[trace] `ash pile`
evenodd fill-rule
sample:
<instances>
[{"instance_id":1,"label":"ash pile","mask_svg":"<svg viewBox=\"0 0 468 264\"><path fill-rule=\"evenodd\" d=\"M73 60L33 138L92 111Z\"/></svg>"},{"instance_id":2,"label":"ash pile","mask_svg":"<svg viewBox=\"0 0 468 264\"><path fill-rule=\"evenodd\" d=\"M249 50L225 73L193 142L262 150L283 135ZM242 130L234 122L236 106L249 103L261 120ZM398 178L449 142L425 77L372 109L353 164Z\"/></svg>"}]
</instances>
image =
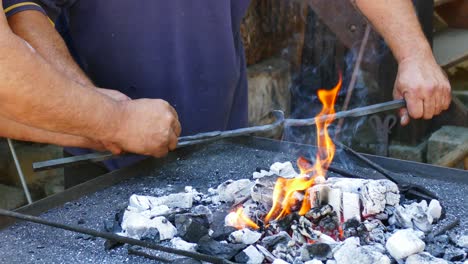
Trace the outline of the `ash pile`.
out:
<instances>
[{"instance_id":1,"label":"ash pile","mask_svg":"<svg viewBox=\"0 0 468 264\"><path fill-rule=\"evenodd\" d=\"M436 231L443 222L443 210L439 201L412 201L400 196L398 185L388 180L369 180L361 179L310 177L302 172L298 174L290 162L272 164L269 170L262 170L253 173L253 178L225 182L215 188L211 188L204 194L187 185L184 192L159 197L132 195L126 208L111 221L105 222L105 230L124 236L159 243L179 249L212 255L239 263L270 263L347 264L396 263L423 264L462 263L466 260L468 248L468 235ZM108 241L106 245L107 249L117 246Z\"/></svg>"}]
</instances>

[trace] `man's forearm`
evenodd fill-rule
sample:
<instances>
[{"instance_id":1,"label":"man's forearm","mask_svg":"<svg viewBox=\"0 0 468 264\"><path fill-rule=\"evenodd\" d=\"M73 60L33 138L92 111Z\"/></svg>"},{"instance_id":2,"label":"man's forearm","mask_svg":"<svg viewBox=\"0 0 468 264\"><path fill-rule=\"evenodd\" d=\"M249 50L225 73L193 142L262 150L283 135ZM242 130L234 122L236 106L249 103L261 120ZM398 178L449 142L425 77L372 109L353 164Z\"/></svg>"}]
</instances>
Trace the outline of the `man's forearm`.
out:
<instances>
[{"instance_id":1,"label":"man's forearm","mask_svg":"<svg viewBox=\"0 0 468 264\"><path fill-rule=\"evenodd\" d=\"M105 148L100 144L87 138L76 136L64 134L56 133L32 127L19 123L15 122L4 117L0 116L0 137L10 138L16 140L36 142L40 143L53 144L62 146L75 147L80 147L97 149L101 150Z\"/></svg>"},{"instance_id":2,"label":"man's forearm","mask_svg":"<svg viewBox=\"0 0 468 264\"><path fill-rule=\"evenodd\" d=\"M398 62L415 55L420 54L431 54L431 48L422 31L411 0L356 0L356 5L360 10L369 20L386 41Z\"/></svg>"},{"instance_id":3,"label":"man's forearm","mask_svg":"<svg viewBox=\"0 0 468 264\"><path fill-rule=\"evenodd\" d=\"M55 132L70 134L101 140L107 140L112 137L119 124L122 112L121 102L116 101L96 91L89 89L83 89L83 86L68 79L40 56L23 41L9 30L5 16L1 16L0 21L0 110L5 117L27 125Z\"/></svg>"},{"instance_id":4,"label":"man's forearm","mask_svg":"<svg viewBox=\"0 0 468 264\"><path fill-rule=\"evenodd\" d=\"M92 83L86 75L77 64L72 57L65 43L61 37L44 14L38 11L32 10L17 13L8 18L8 22L13 32L20 37L28 42L41 56L58 70L64 74L69 78L88 87L92 86Z\"/></svg>"}]
</instances>

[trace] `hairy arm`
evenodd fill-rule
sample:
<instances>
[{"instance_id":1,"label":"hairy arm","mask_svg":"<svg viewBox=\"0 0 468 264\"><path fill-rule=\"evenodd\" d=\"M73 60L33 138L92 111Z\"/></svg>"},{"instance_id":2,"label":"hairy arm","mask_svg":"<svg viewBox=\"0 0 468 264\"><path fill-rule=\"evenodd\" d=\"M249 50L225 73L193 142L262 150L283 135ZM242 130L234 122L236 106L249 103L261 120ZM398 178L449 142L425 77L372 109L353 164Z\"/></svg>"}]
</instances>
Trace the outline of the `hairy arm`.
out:
<instances>
[{"instance_id":1,"label":"hairy arm","mask_svg":"<svg viewBox=\"0 0 468 264\"><path fill-rule=\"evenodd\" d=\"M396 99L405 98L407 103L407 109L401 109L400 114L402 118L400 122L404 125L409 122L408 113L413 118L422 118L429 119L447 109L451 101L450 89L450 85L442 70L436 62L429 44L423 33L415 12L412 1L408 0L355 0L355 4L370 21L376 29L383 37L392 51L399 64L398 74L396 80L393 94Z\"/></svg>"},{"instance_id":2,"label":"hairy arm","mask_svg":"<svg viewBox=\"0 0 468 264\"><path fill-rule=\"evenodd\" d=\"M32 127L16 122L0 116L0 137L10 138L16 140L36 142L40 143L53 144L62 146L77 147L90 148L98 150L104 150L105 148L102 144L84 137L70 135L66 134L56 133Z\"/></svg>"},{"instance_id":3,"label":"hairy arm","mask_svg":"<svg viewBox=\"0 0 468 264\"><path fill-rule=\"evenodd\" d=\"M86 75L77 64L72 57L64 41L52 25L48 18L41 12L34 10L27 10L25 11L19 12L9 17L8 20L9 25L12 31L17 35L28 42L45 60L69 78L87 87L93 87L92 83Z\"/></svg>"},{"instance_id":4,"label":"hairy arm","mask_svg":"<svg viewBox=\"0 0 468 264\"><path fill-rule=\"evenodd\" d=\"M118 127L122 109L119 102L91 89L83 89L82 85L70 80L64 76L40 56L23 40L17 36L10 30L5 16L1 13L0 21L0 112L7 118L26 125L54 132L63 133L101 140L111 139Z\"/></svg>"}]
</instances>

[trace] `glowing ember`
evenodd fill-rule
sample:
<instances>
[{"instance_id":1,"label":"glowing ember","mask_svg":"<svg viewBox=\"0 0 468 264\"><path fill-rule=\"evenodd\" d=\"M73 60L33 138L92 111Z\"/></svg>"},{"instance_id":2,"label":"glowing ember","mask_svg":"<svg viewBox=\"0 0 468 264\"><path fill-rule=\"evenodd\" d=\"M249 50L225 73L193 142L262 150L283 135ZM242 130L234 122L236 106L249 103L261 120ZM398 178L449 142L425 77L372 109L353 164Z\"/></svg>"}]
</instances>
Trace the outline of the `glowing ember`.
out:
<instances>
[{"instance_id":1,"label":"glowing ember","mask_svg":"<svg viewBox=\"0 0 468 264\"><path fill-rule=\"evenodd\" d=\"M295 193L298 192L303 192L309 189L316 181L317 177L326 177L328 167L332 161L335 153L335 146L329 134L328 129L329 125L333 122L334 118L333 116L322 121L316 122L317 136L317 142L318 150L316 156L316 160L313 165L309 163L302 157L298 159L297 164L300 170L300 176L292 179L279 178L276 183L273 194L273 206L265 218L265 224L273 219L277 220L291 213L292 207L298 202ZM326 115L333 115L335 111L334 107L337 96L342 84L341 74L338 83L332 90L326 90L322 89L318 91L318 95L319 99L323 105L321 112L316 116L319 118ZM305 196L299 214L303 215L311 209L309 194L305 192Z\"/></svg>"},{"instance_id":2,"label":"glowing ember","mask_svg":"<svg viewBox=\"0 0 468 264\"><path fill-rule=\"evenodd\" d=\"M244 214L242 206L238 208L236 212L232 212L227 215L225 220L227 226L231 226L236 228L238 229L242 229L248 227L249 227L256 230L260 228L256 223L251 220L248 216Z\"/></svg>"}]
</instances>

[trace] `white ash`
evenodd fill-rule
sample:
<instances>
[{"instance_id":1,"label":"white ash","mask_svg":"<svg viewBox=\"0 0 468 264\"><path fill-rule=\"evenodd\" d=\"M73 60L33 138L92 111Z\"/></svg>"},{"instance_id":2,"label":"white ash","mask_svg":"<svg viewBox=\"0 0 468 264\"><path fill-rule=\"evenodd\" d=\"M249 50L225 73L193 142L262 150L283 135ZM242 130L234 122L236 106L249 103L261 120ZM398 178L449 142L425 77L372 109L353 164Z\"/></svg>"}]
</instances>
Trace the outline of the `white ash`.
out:
<instances>
[{"instance_id":1,"label":"white ash","mask_svg":"<svg viewBox=\"0 0 468 264\"><path fill-rule=\"evenodd\" d=\"M435 257L426 252L423 252L421 253L409 256L406 260L405 264L448 264L448 262L446 260L438 258Z\"/></svg>"},{"instance_id":2,"label":"white ash","mask_svg":"<svg viewBox=\"0 0 468 264\"><path fill-rule=\"evenodd\" d=\"M264 177L266 178L261 178L256 180L254 186L252 187L250 195L251 195L252 200L261 204L266 208L271 208L271 207L273 203L273 192L276 181L276 178L268 177Z\"/></svg>"},{"instance_id":3,"label":"white ash","mask_svg":"<svg viewBox=\"0 0 468 264\"><path fill-rule=\"evenodd\" d=\"M391 256L395 258L396 260L400 260L405 258L411 255L423 252L425 248L425 243L421 239L425 235L420 231L416 231L412 229L403 229L397 231L387 240L386 247Z\"/></svg>"},{"instance_id":4,"label":"white ash","mask_svg":"<svg viewBox=\"0 0 468 264\"><path fill-rule=\"evenodd\" d=\"M269 262L273 262L276 258L275 256L264 247L261 245L256 245L256 247L265 257Z\"/></svg>"},{"instance_id":5,"label":"white ash","mask_svg":"<svg viewBox=\"0 0 468 264\"><path fill-rule=\"evenodd\" d=\"M229 242L233 243L250 245L255 243L261 238L262 234L258 232L253 231L247 228L245 228L234 232L230 234L229 239L228 237Z\"/></svg>"},{"instance_id":6,"label":"white ash","mask_svg":"<svg viewBox=\"0 0 468 264\"><path fill-rule=\"evenodd\" d=\"M430 203L434 206L429 207L424 199L419 203L415 203L404 205L400 205L396 206L393 215L390 217L389 222L390 224L394 224L402 228L411 228L422 231L426 233L430 232L432 229L432 222L440 217L439 210L440 203L434 200ZM429 212L430 207L431 209ZM439 204L439 206L436 205Z\"/></svg>"},{"instance_id":7,"label":"white ash","mask_svg":"<svg viewBox=\"0 0 468 264\"><path fill-rule=\"evenodd\" d=\"M123 231L122 231L121 235L136 239L141 239L146 232L152 228L157 229L159 233L159 240L169 240L175 237L177 233L177 229L164 217L156 217L152 219L146 217L140 213L129 211L128 210L124 213L123 220L121 226Z\"/></svg>"},{"instance_id":8,"label":"white ash","mask_svg":"<svg viewBox=\"0 0 468 264\"><path fill-rule=\"evenodd\" d=\"M263 170L259 172L254 172L253 174L253 178L255 179L259 179L264 177L276 175L285 178L294 178L298 176L299 175L295 170L291 162L287 162L281 163L282 162L277 162L273 164L272 164L269 171Z\"/></svg>"},{"instance_id":9,"label":"white ash","mask_svg":"<svg viewBox=\"0 0 468 264\"><path fill-rule=\"evenodd\" d=\"M343 207L342 205L343 211L343 218L345 222L351 219L356 219L361 222L361 218L360 203L359 194L355 193L347 192L343 192Z\"/></svg>"},{"instance_id":10,"label":"white ash","mask_svg":"<svg viewBox=\"0 0 468 264\"><path fill-rule=\"evenodd\" d=\"M462 234L464 235L457 235L456 238L455 242L457 246L461 247L462 248L468 249L468 235L466 234Z\"/></svg>"},{"instance_id":11,"label":"white ash","mask_svg":"<svg viewBox=\"0 0 468 264\"><path fill-rule=\"evenodd\" d=\"M247 179L243 179L235 181L230 180L223 183L218 186L217 191L219 197L219 201L229 203L236 203L241 202L250 196L251 189L255 183Z\"/></svg>"},{"instance_id":12,"label":"white ash","mask_svg":"<svg viewBox=\"0 0 468 264\"><path fill-rule=\"evenodd\" d=\"M193 203L193 193L177 193L175 194L171 194L166 196L158 197L134 195L131 196L129 202L129 207L134 207L141 211L149 210L156 206L164 205L170 208L179 208L188 209L192 207Z\"/></svg>"},{"instance_id":13,"label":"white ash","mask_svg":"<svg viewBox=\"0 0 468 264\"><path fill-rule=\"evenodd\" d=\"M197 244L193 243L190 243L184 240L179 237L174 237L170 242L172 247L177 249L182 250L194 252L196 252Z\"/></svg>"},{"instance_id":14,"label":"white ash","mask_svg":"<svg viewBox=\"0 0 468 264\"><path fill-rule=\"evenodd\" d=\"M307 261L303 264L323 264L323 262L319 260L314 259L314 260Z\"/></svg>"},{"instance_id":15,"label":"white ash","mask_svg":"<svg viewBox=\"0 0 468 264\"><path fill-rule=\"evenodd\" d=\"M291 264L281 259L275 259L272 264Z\"/></svg>"},{"instance_id":16,"label":"white ash","mask_svg":"<svg viewBox=\"0 0 468 264\"><path fill-rule=\"evenodd\" d=\"M432 199L428 206L427 213L429 221L431 224L439 220L442 214L442 208L439 201Z\"/></svg>"},{"instance_id":17,"label":"white ash","mask_svg":"<svg viewBox=\"0 0 468 264\"><path fill-rule=\"evenodd\" d=\"M390 264L391 262L387 256L383 254L383 250L377 246L360 246L359 238L355 237L352 237L345 240L341 246L336 249L334 253L334 257L337 263L344 264L371 264L375 263Z\"/></svg>"},{"instance_id":18,"label":"white ash","mask_svg":"<svg viewBox=\"0 0 468 264\"><path fill-rule=\"evenodd\" d=\"M260 264L264 262L265 256L261 253L259 251L255 246L250 245L250 246L243 250L241 254L242 261L238 261L242 263L253 264ZM236 260L238 260L238 256L236 256Z\"/></svg>"}]
</instances>

